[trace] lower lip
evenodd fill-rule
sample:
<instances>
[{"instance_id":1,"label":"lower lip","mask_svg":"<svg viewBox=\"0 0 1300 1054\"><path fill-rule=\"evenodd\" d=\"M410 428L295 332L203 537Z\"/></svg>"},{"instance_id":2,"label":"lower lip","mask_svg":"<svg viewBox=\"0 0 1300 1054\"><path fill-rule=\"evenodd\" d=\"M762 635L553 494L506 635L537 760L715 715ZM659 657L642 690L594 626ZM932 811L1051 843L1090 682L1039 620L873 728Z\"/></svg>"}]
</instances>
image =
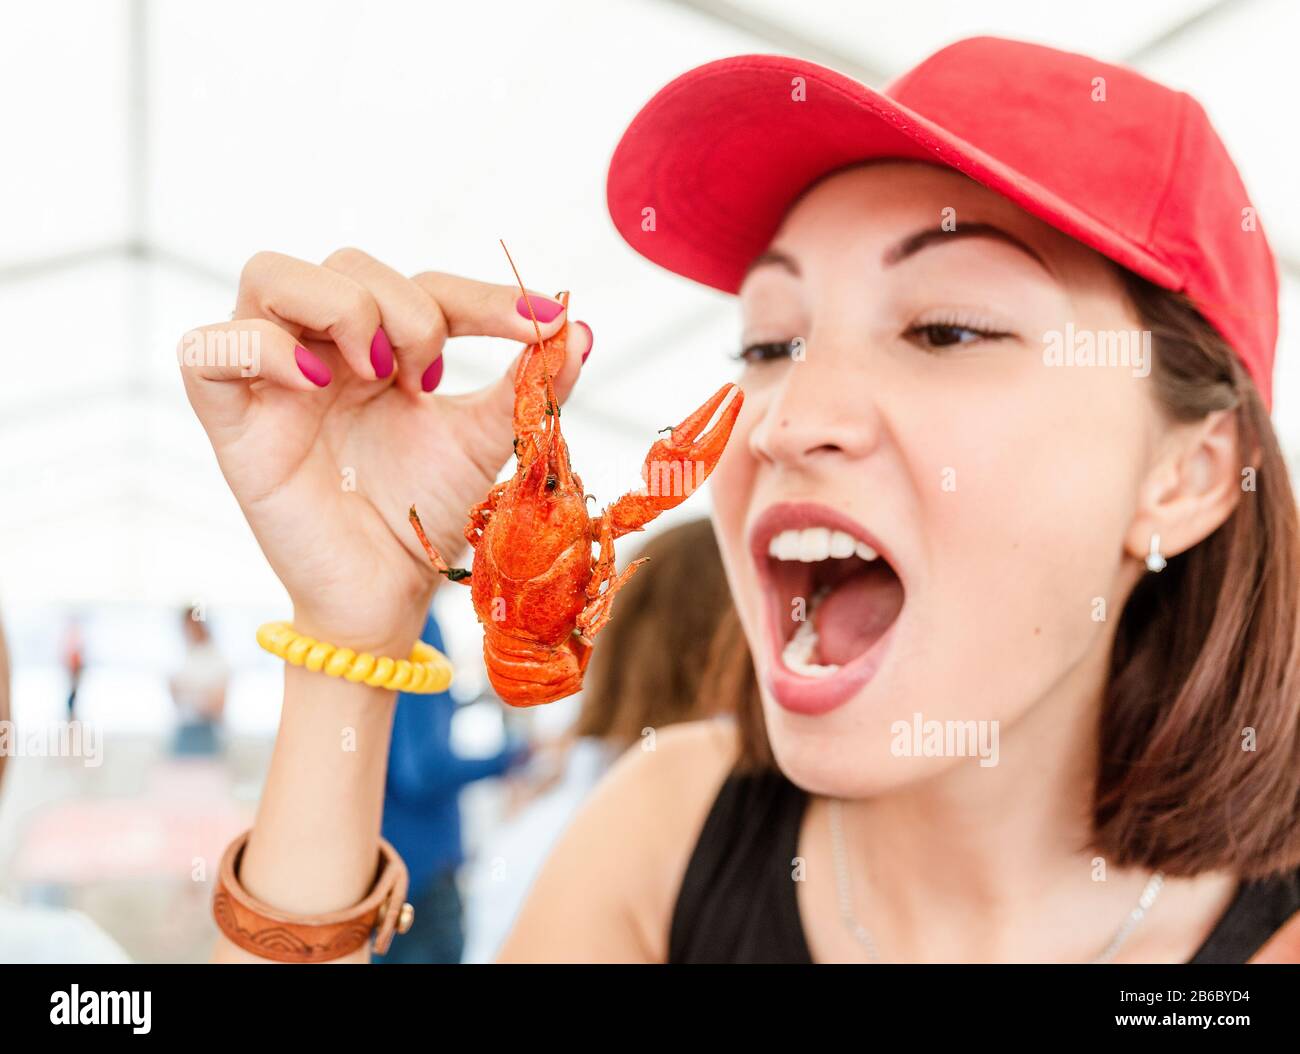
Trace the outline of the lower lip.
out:
<instances>
[{"instance_id":1,"label":"lower lip","mask_svg":"<svg viewBox=\"0 0 1300 1054\"><path fill-rule=\"evenodd\" d=\"M774 699L785 710L807 716L816 716L828 713L845 704L874 678L892 641L898 619L862 654L843 666L832 675L814 678L795 673L784 666L780 656L784 641L775 613L772 628L772 638L778 645L769 660L767 684Z\"/></svg>"}]
</instances>

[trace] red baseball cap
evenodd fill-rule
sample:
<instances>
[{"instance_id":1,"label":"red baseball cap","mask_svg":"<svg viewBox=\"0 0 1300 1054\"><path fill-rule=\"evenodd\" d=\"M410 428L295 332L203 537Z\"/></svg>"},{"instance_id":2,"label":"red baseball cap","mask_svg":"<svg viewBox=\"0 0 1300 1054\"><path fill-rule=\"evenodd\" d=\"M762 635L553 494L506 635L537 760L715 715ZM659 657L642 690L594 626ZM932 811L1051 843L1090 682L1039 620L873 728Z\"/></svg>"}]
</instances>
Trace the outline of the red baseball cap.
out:
<instances>
[{"instance_id":1,"label":"red baseball cap","mask_svg":"<svg viewBox=\"0 0 1300 1054\"><path fill-rule=\"evenodd\" d=\"M711 62L679 76L655 95L634 118L614 151L606 189L615 227L639 253L673 272L728 292L737 292L748 265L766 249L790 205L816 179L848 164L878 158L913 159L954 168L1079 241L1162 287L1185 293L1234 348L1267 405L1271 404L1271 379L1278 324L1275 262L1236 167L1197 101L1118 66L1037 45L991 37L962 40L937 52L879 92L825 67L795 58L753 54Z\"/></svg>"}]
</instances>

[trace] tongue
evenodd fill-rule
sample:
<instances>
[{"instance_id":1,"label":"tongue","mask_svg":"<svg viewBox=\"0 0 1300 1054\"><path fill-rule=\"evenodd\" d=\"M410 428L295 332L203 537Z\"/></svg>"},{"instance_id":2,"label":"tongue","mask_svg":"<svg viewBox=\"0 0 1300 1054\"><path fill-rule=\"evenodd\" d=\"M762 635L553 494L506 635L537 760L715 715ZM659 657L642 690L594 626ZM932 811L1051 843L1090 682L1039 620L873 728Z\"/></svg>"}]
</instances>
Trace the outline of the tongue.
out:
<instances>
[{"instance_id":1,"label":"tongue","mask_svg":"<svg viewBox=\"0 0 1300 1054\"><path fill-rule=\"evenodd\" d=\"M824 664L844 665L863 653L880 638L896 618L902 606L904 594L900 580L890 572L878 573L874 570L855 575L837 586L815 608L812 620L818 635L820 662Z\"/></svg>"}]
</instances>

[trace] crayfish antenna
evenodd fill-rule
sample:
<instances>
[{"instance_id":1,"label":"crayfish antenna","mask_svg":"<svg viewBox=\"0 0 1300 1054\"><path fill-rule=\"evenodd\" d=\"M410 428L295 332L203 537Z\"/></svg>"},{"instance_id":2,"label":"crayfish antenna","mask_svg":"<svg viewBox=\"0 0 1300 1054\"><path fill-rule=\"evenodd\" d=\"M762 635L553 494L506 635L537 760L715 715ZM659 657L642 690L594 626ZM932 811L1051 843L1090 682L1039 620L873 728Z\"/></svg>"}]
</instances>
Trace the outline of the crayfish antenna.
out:
<instances>
[{"instance_id":1,"label":"crayfish antenna","mask_svg":"<svg viewBox=\"0 0 1300 1054\"><path fill-rule=\"evenodd\" d=\"M543 339L540 332L539 324L532 307L531 301L517 269L503 239L499 239L518 284L525 304L528 309L529 315L533 323L539 348L543 343Z\"/></svg>"},{"instance_id":2,"label":"crayfish antenna","mask_svg":"<svg viewBox=\"0 0 1300 1054\"><path fill-rule=\"evenodd\" d=\"M543 354L543 374L545 381L548 412L558 416L559 409L552 382L552 377L546 366L544 350L544 341L541 335L539 324L525 286L514 262L503 239L499 239L520 289L523 300L528 309L529 316L533 324L537 340L536 344L539 353ZM568 294L561 294L562 298Z\"/></svg>"}]
</instances>

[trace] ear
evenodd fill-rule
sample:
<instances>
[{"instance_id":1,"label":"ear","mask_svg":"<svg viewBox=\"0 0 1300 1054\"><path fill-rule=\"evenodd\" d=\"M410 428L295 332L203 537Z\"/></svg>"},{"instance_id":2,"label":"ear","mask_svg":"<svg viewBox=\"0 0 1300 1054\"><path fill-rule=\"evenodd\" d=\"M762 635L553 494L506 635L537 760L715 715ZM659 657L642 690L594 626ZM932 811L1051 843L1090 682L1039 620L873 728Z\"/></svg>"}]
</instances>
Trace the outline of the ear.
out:
<instances>
[{"instance_id":1,"label":"ear","mask_svg":"<svg viewBox=\"0 0 1300 1054\"><path fill-rule=\"evenodd\" d=\"M1136 559L1146 560L1153 534L1160 535L1160 551L1166 558L1184 552L1207 537L1226 521L1242 498L1243 465L1241 458L1236 410L1220 410L1188 425L1177 425L1167 433L1159 455L1142 483L1137 511L1125 540L1125 551Z\"/></svg>"}]
</instances>

